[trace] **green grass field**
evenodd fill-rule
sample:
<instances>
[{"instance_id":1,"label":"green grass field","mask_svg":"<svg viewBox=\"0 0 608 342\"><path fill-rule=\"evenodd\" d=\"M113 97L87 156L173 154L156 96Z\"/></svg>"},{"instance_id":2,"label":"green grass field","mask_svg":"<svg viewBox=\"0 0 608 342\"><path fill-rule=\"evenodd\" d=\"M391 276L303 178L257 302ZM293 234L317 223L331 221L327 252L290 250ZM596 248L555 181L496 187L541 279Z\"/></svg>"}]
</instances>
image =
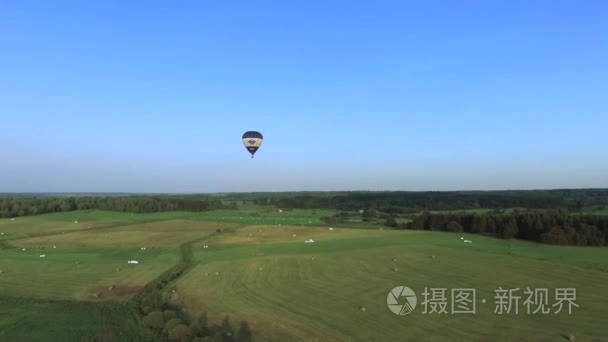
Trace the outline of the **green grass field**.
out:
<instances>
[{"instance_id":1,"label":"green grass field","mask_svg":"<svg viewBox=\"0 0 608 342\"><path fill-rule=\"evenodd\" d=\"M111 302L99 303L64 301L55 301L0 297L0 341L81 341L85 342L104 341L115 341L126 342L143 340L140 329L129 306L125 303L115 303Z\"/></svg>"},{"instance_id":2,"label":"green grass field","mask_svg":"<svg viewBox=\"0 0 608 342\"><path fill-rule=\"evenodd\" d=\"M474 235L432 232L369 229L329 228L319 220L334 213L326 211L295 210L279 213L250 208L197 213L176 212L147 214L82 211L0 220L0 286L0 340L47 341L90 340L104 338L123 341L147 340L128 304L133 295L180 260L180 246L192 245L194 265L167 287L166 291L177 290L172 296L172 303L182 305L194 316L207 312L211 322L219 322L228 316L234 328L246 320L253 333L254 341L367 341L371 340L456 341L559 341L572 334L580 341L602 341L607 335L608 249L552 246L520 241L508 241ZM554 288L577 288L577 307L571 313L527 315L524 304L526 287L550 289L549 305L554 304ZM418 305L410 315L394 315L386 306L389 290L402 285L410 287L418 295ZM477 314L449 314L452 288L476 288ZM519 314L495 315L494 290L498 288L520 288ZM424 288L447 288L448 314L422 314ZM140 265L127 265L130 259L141 260ZM474 242L464 245L461 236ZM303 242L308 239L315 239L311 245Z\"/></svg>"},{"instance_id":3,"label":"green grass field","mask_svg":"<svg viewBox=\"0 0 608 342\"><path fill-rule=\"evenodd\" d=\"M258 227L247 227L236 233L219 236L208 241L209 249L195 251L200 264L176 283L181 303L194 312L208 311L219 318L226 315L236 321L247 320L262 340L340 341L351 340L394 340L398 339L427 340L539 340L554 341L571 334L582 340L600 340L608 334L608 328L604 323L607 301L604 293L608 279L608 250L601 249L548 246L516 241L506 241L471 235L462 235L474 243L465 245L457 234L429 232L379 231L313 229L305 235L297 228L266 228L260 233ZM449 288L475 288L479 300L486 299L488 304L478 303L478 314L423 315L421 308L408 316L396 316L387 309L386 298L390 288L405 284L420 295L426 287ZM578 307L572 314L525 315L523 290L527 287L554 289L558 287L578 289ZM501 288L521 288L520 315L494 315L494 289ZM302 241L309 238L315 239L315 244L307 245ZM297 231L296 239L290 234Z\"/></svg>"}]
</instances>

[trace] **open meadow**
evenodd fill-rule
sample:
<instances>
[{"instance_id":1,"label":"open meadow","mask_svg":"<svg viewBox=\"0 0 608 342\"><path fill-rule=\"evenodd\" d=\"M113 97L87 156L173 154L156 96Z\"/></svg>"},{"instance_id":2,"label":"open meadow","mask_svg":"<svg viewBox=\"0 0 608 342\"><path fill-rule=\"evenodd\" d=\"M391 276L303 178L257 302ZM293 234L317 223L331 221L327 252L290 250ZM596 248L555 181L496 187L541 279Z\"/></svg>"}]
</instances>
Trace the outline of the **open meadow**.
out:
<instances>
[{"instance_id":1,"label":"open meadow","mask_svg":"<svg viewBox=\"0 0 608 342\"><path fill-rule=\"evenodd\" d=\"M0 220L0 339L32 341L44 336L46 341L89 340L107 338L111 340L150 340L133 305L133 300L148 284L178 265L185 265L169 282L163 282L161 291L172 307L184 308L191 318L207 314L210 324L218 324L227 318L235 333L245 321L254 341L384 341L397 340L430 341L434 340L479 341L559 341L574 336L580 341L602 341L608 334L605 320L608 304L608 250L604 248L555 246L515 240L504 240L472 234L401 230L378 226L373 229L335 227L323 223L319 218L331 215L331 211L296 210L282 213L261 209L135 214L88 210ZM388 293L397 286L407 286L417 294L417 305L409 315L394 315L387 306ZM476 289L476 313L451 313L452 288ZM533 289L548 289L548 314L526 314L526 287ZM496 289L518 289L519 300L509 313L495 314ZM559 314L554 314L555 288L576 288L576 306L569 315L567 305ZM445 302L424 303L424 288L446 288ZM423 313L442 306L446 305L446 313ZM138 260L138 265L127 264L128 260Z\"/></svg>"}]
</instances>

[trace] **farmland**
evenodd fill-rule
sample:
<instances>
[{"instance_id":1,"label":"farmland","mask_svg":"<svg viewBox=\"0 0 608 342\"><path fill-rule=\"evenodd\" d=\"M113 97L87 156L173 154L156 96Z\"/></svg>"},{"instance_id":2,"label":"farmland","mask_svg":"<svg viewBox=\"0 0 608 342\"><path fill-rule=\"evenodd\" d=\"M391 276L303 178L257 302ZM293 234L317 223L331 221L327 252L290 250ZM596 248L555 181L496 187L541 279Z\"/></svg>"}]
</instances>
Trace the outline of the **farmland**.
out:
<instances>
[{"instance_id":1,"label":"farmland","mask_svg":"<svg viewBox=\"0 0 608 342\"><path fill-rule=\"evenodd\" d=\"M36 340L45 335L49 341L102 338L117 340L150 340L152 335L141 323L141 316L132 301L149 284L180 267L160 289L171 308L183 308L192 319L206 315L210 325L223 325L242 341L251 336L254 341L281 340L301 341L434 340L559 340L572 335L581 340L601 340L608 332L603 319L606 311L605 286L608 281L608 251L604 248L554 246L516 240L506 240L464 233L398 230L377 226L372 229L337 226L332 229L320 219L333 214L330 210L297 210L281 212L260 208L202 212L169 212L137 214L92 210L67 212L0 220L0 302L0 339ZM476 288L477 314L423 314L422 297L425 288L448 288L460 288ZM549 288L551 305L555 288L577 288L577 300L572 313L526 315L523 291L527 288ZM387 295L393 287L409 286L418 295L418 307L408 316L395 315L387 309ZM495 289L520 288L519 314L495 314ZM139 265L128 265L127 260L139 260ZM243 325L250 334L242 335Z\"/></svg>"}]
</instances>

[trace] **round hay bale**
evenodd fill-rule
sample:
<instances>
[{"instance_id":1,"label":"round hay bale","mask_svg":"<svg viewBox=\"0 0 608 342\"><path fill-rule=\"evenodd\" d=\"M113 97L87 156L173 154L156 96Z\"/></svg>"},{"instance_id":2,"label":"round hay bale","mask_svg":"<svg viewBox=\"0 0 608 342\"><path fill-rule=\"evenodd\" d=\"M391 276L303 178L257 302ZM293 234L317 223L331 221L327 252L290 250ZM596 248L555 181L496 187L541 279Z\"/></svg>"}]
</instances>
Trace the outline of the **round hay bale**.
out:
<instances>
[{"instance_id":1,"label":"round hay bale","mask_svg":"<svg viewBox=\"0 0 608 342\"><path fill-rule=\"evenodd\" d=\"M360 305L359 310L365 312L367 310L365 306L361 306Z\"/></svg>"},{"instance_id":2,"label":"round hay bale","mask_svg":"<svg viewBox=\"0 0 608 342\"><path fill-rule=\"evenodd\" d=\"M393 268L393 271L396 272L398 271L398 268Z\"/></svg>"},{"instance_id":3,"label":"round hay bale","mask_svg":"<svg viewBox=\"0 0 608 342\"><path fill-rule=\"evenodd\" d=\"M121 269L119 268L117 268L116 271L121 271Z\"/></svg>"},{"instance_id":4,"label":"round hay bale","mask_svg":"<svg viewBox=\"0 0 608 342\"><path fill-rule=\"evenodd\" d=\"M569 337L569 341L572 342L576 342L576 339L574 335L570 335Z\"/></svg>"},{"instance_id":5,"label":"round hay bale","mask_svg":"<svg viewBox=\"0 0 608 342\"><path fill-rule=\"evenodd\" d=\"M394 258L393 257L392 261L395 262L398 260Z\"/></svg>"},{"instance_id":6,"label":"round hay bale","mask_svg":"<svg viewBox=\"0 0 608 342\"><path fill-rule=\"evenodd\" d=\"M112 286L110 286L109 285L108 290L111 291L115 288L112 284Z\"/></svg>"},{"instance_id":7,"label":"round hay bale","mask_svg":"<svg viewBox=\"0 0 608 342\"><path fill-rule=\"evenodd\" d=\"M435 256L433 255L430 257L433 259L435 259Z\"/></svg>"}]
</instances>

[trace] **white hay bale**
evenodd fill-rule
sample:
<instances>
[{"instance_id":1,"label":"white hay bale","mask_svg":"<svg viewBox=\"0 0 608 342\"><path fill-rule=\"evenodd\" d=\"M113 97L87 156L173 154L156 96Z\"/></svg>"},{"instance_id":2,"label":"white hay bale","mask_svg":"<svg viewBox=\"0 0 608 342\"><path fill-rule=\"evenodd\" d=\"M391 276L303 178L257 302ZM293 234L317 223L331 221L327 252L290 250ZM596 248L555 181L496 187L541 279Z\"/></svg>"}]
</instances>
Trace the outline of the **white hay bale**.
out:
<instances>
[{"instance_id":1,"label":"white hay bale","mask_svg":"<svg viewBox=\"0 0 608 342\"><path fill-rule=\"evenodd\" d=\"M53 246L53 249L56 249L56 246Z\"/></svg>"},{"instance_id":2,"label":"white hay bale","mask_svg":"<svg viewBox=\"0 0 608 342\"><path fill-rule=\"evenodd\" d=\"M128 264L139 264L139 261L135 260L130 260L129 259Z\"/></svg>"},{"instance_id":3,"label":"white hay bale","mask_svg":"<svg viewBox=\"0 0 608 342\"><path fill-rule=\"evenodd\" d=\"M40 257L40 258L44 258L47 256L45 254L41 254Z\"/></svg>"},{"instance_id":4,"label":"white hay bale","mask_svg":"<svg viewBox=\"0 0 608 342\"><path fill-rule=\"evenodd\" d=\"M328 229L331 231L333 231L333 228L331 227Z\"/></svg>"},{"instance_id":5,"label":"white hay bale","mask_svg":"<svg viewBox=\"0 0 608 342\"><path fill-rule=\"evenodd\" d=\"M26 248L23 248L22 251L26 251Z\"/></svg>"},{"instance_id":6,"label":"white hay bale","mask_svg":"<svg viewBox=\"0 0 608 342\"><path fill-rule=\"evenodd\" d=\"M77 220L73 222L76 224L79 222Z\"/></svg>"}]
</instances>

